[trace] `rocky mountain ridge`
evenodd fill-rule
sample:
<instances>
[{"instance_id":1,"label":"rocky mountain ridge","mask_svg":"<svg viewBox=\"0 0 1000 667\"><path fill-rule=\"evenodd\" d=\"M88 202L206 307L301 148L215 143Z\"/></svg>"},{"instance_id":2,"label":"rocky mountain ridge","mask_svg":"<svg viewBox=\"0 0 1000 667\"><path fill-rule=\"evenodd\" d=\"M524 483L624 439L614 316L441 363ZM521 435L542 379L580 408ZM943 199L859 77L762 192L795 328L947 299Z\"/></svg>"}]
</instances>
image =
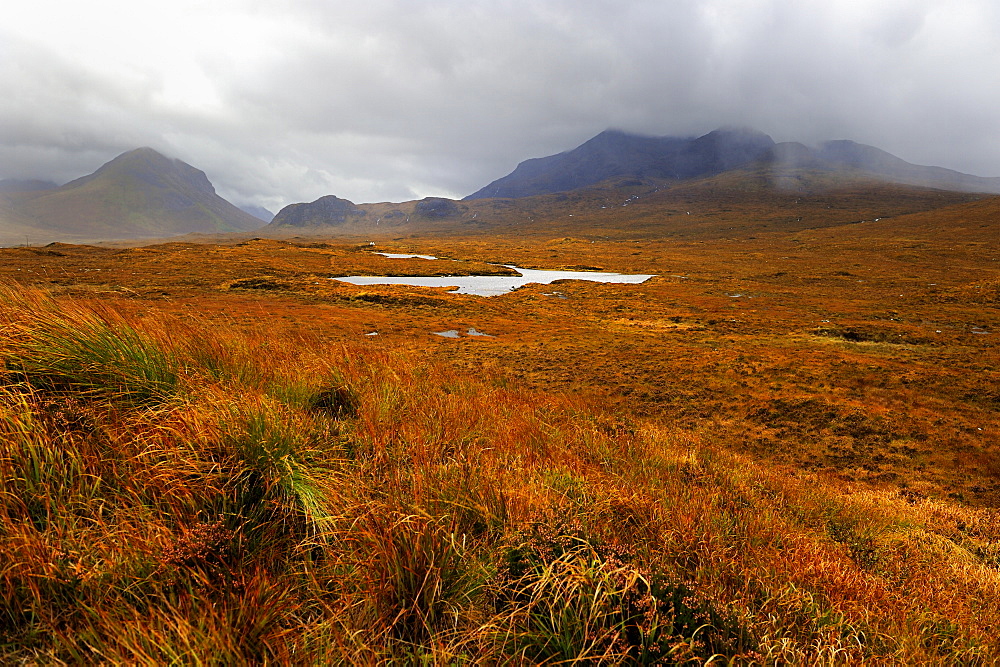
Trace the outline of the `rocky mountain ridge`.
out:
<instances>
[{"instance_id":1,"label":"rocky mountain ridge","mask_svg":"<svg viewBox=\"0 0 1000 667\"><path fill-rule=\"evenodd\" d=\"M914 165L875 147L846 140L828 141L815 148L792 142L776 144L770 136L752 129L719 129L697 138L644 136L615 130L605 131L574 149L554 155L522 161L514 171L467 196L466 200L489 198L517 198L575 190L615 178L627 179L681 181L714 176L733 170L758 165L766 166L775 173L775 187L781 187L781 180L795 170L808 169L825 173L855 177L861 175L888 182L966 192L1000 193L1000 178L985 178L938 167Z\"/></svg>"},{"instance_id":2,"label":"rocky mountain ridge","mask_svg":"<svg viewBox=\"0 0 1000 667\"><path fill-rule=\"evenodd\" d=\"M877 148L846 140L830 141L813 148L796 142L775 143L769 135L751 129L722 128L699 137L650 137L614 130L605 131L570 151L522 162L513 172L459 201L435 196L413 201L358 204L331 194L311 202L290 204L273 216L265 209L237 208L217 194L204 171L145 147L124 153L88 175L61 186L43 181L0 180L0 245L32 244L56 241L88 242L93 240L163 238L188 234L224 234L254 230L281 235L298 233L356 235L437 232L488 232L503 227L534 225L573 217L574 224L587 225L578 214L600 211L605 218L617 206L633 205L641 197L644 214L660 220L683 202L734 197L743 202L783 193L820 194L861 188L905 186L955 193L1000 193L1000 178L985 178L938 167L916 166Z\"/></svg>"}]
</instances>

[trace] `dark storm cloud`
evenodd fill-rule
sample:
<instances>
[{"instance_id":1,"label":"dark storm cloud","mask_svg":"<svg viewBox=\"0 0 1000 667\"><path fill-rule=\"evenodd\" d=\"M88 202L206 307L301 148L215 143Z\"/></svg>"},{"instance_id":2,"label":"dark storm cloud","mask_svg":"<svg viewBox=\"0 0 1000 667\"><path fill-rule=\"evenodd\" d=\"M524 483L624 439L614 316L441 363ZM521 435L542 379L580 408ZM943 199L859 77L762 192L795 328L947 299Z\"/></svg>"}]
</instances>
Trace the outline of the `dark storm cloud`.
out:
<instances>
[{"instance_id":1,"label":"dark storm cloud","mask_svg":"<svg viewBox=\"0 0 1000 667\"><path fill-rule=\"evenodd\" d=\"M0 83L8 94L0 111L0 177L40 177L66 180L90 171L120 152L146 144L203 168L225 197L272 208L333 193L357 201L400 200L434 194L461 196L510 171L521 160L572 148L609 126L649 134L701 134L722 125L751 125L783 141L849 138L876 145L914 162L936 164L984 175L1000 175L1000 115L995 113L999 94L983 74L1000 70L1000 45L993 33L1000 16L992 0L848 2L774 0L658 1L481 1L261 2L257 1L144 3L96 1L74 15L59 4L65 25L45 27L50 0L14 12L0 29Z\"/></svg>"}]
</instances>

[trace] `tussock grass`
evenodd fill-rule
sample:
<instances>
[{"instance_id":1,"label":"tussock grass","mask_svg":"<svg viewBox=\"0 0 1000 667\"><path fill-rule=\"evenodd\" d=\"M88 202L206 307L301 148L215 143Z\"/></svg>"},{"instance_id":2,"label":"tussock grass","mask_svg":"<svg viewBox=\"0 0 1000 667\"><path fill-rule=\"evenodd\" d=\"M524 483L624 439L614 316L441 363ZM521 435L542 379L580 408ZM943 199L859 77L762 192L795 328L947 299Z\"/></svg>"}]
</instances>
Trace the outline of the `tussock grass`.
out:
<instances>
[{"instance_id":1,"label":"tussock grass","mask_svg":"<svg viewBox=\"0 0 1000 667\"><path fill-rule=\"evenodd\" d=\"M178 382L176 363L151 332L141 330L113 311L107 309L55 308L34 294L16 293L8 289L0 293L4 316L0 321L7 373L32 387L51 394L70 394L104 399L117 404L132 406L150 406L165 401L176 391Z\"/></svg>"},{"instance_id":2,"label":"tussock grass","mask_svg":"<svg viewBox=\"0 0 1000 667\"><path fill-rule=\"evenodd\" d=\"M861 488L761 463L718 446L711 430L621 418L581 399L523 391L502 374L476 379L405 352L329 346L297 338L260 337L205 323L192 323L8 290L0 294L0 655L3 662L169 664L426 662L430 663L897 663L990 662L1000 651L995 629L1000 612L1000 518L994 510Z\"/></svg>"}]
</instances>

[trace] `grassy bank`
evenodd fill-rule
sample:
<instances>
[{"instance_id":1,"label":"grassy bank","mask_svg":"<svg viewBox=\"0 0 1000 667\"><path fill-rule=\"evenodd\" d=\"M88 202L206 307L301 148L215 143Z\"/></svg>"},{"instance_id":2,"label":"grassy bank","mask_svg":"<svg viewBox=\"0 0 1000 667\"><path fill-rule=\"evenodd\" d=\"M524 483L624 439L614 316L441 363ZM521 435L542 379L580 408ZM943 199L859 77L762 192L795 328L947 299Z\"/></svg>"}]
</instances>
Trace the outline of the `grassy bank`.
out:
<instances>
[{"instance_id":1,"label":"grassy bank","mask_svg":"<svg viewBox=\"0 0 1000 667\"><path fill-rule=\"evenodd\" d=\"M603 661L608 662L990 662L1000 651L995 628L1000 617L1000 514L951 502L853 486L797 470L776 468L721 447L711 430L616 415L582 399L527 391L504 376L473 377L411 353L271 335L149 312L143 314L11 288L0 294L0 655L3 662L197 664L417 661L466 663Z\"/></svg>"}]
</instances>

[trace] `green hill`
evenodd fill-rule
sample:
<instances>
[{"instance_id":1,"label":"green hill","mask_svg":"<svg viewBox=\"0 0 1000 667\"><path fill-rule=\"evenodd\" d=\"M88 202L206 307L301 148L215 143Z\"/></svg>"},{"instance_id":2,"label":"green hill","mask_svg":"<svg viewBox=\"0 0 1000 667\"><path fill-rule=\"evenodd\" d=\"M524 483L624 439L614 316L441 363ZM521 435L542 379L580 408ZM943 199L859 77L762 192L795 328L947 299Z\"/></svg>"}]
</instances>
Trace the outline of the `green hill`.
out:
<instances>
[{"instance_id":1,"label":"green hill","mask_svg":"<svg viewBox=\"0 0 1000 667\"><path fill-rule=\"evenodd\" d=\"M7 211L0 221L0 243L24 243L26 233L32 243L59 240L127 239L165 237L190 233L207 233L247 231L262 226L260 220L236 207L218 195L204 173L180 160L168 158L150 148L141 148L120 155L91 174L53 190L6 194Z\"/></svg>"}]
</instances>

